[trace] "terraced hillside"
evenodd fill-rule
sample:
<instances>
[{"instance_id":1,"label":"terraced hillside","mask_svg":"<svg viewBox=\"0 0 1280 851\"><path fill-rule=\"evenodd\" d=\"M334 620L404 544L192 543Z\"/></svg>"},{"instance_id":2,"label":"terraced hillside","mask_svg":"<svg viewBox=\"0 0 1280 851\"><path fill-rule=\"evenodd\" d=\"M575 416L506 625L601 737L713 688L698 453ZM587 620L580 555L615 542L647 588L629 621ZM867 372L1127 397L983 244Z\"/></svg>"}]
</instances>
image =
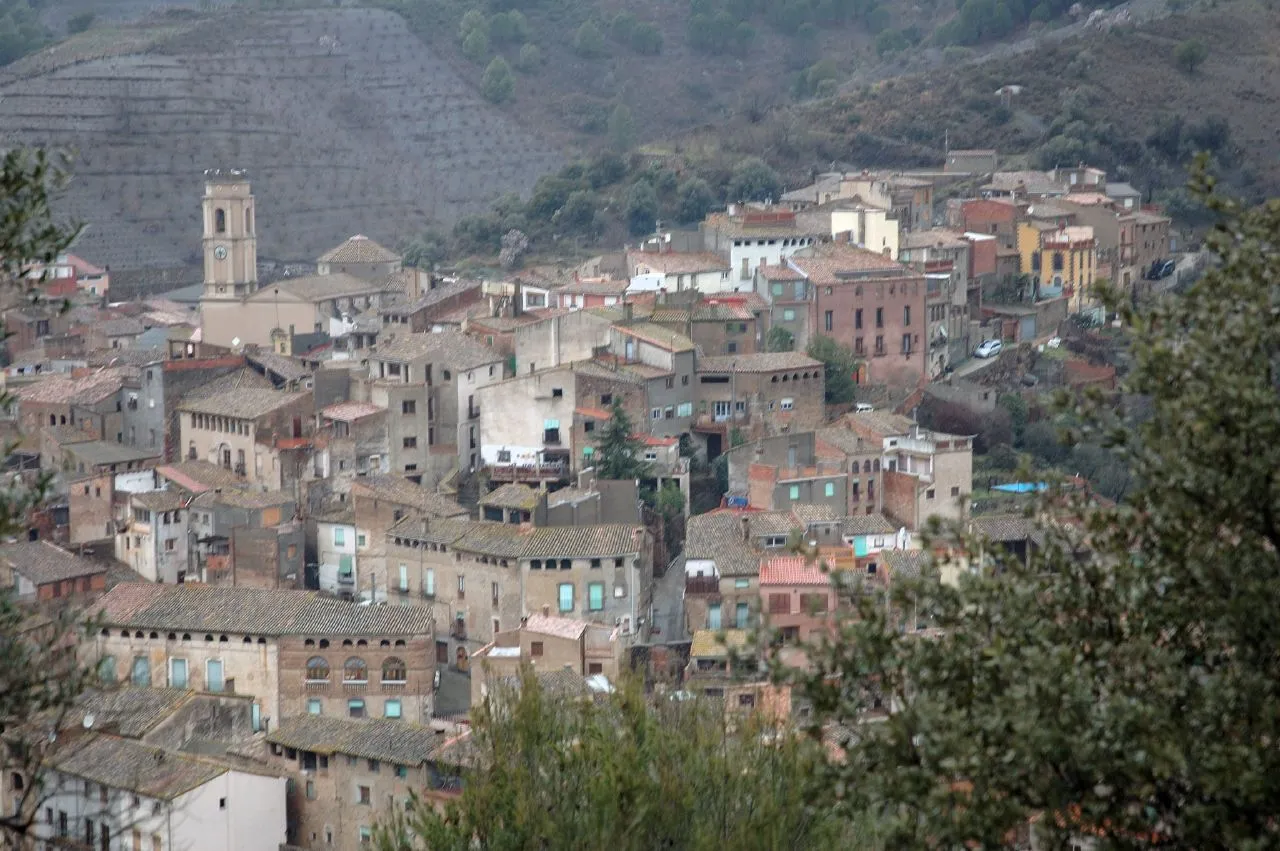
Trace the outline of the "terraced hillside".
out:
<instances>
[{"instance_id":1,"label":"terraced hillside","mask_svg":"<svg viewBox=\"0 0 1280 851\"><path fill-rule=\"evenodd\" d=\"M199 259L201 172L210 166L248 169L258 198L260 255L281 260L310 259L357 231L391 244L433 222L447 226L461 216L483 210L503 192L528 190L539 175L561 164L558 152L487 105L392 14L367 8L271 13L228 12L202 21L170 16L148 26L126 30L96 29L0 70L0 143L66 144L78 150L74 179L60 210L90 224L77 249L86 257L119 269L196 263Z\"/></svg>"}]
</instances>

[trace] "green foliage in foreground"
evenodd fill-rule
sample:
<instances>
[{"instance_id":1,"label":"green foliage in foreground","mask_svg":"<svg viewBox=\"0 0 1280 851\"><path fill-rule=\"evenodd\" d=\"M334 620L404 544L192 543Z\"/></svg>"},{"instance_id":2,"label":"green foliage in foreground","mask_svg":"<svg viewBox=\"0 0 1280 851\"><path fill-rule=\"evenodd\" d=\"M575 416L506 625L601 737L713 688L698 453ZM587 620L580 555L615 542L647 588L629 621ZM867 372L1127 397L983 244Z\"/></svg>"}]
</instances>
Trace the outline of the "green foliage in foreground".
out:
<instances>
[{"instance_id":1,"label":"green foliage in foreground","mask_svg":"<svg viewBox=\"0 0 1280 851\"><path fill-rule=\"evenodd\" d=\"M384 851L424 847L439 851L483 848L487 851L564 848L648 851L667 848L746 851L787 848L868 848L825 807L811 805L819 793L814 784L823 755L821 745L804 736L782 735L760 722L728 722L721 705L700 701L667 701L654 708L634 683L599 703L544 694L528 675L518 695L506 694L497 713L492 702L480 710L474 735L479 766L464 776L462 796L441 812L418 800L379 832L378 847Z\"/></svg>"}]
</instances>

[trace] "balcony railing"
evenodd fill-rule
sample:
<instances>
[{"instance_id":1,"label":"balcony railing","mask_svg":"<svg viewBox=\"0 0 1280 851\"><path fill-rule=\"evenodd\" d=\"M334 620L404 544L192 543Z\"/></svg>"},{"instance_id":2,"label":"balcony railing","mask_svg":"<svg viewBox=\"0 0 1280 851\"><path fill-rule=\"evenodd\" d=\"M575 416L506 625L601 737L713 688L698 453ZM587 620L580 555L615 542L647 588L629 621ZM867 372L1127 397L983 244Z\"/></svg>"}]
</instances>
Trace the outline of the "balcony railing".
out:
<instances>
[{"instance_id":1,"label":"balcony railing","mask_svg":"<svg viewBox=\"0 0 1280 851\"><path fill-rule=\"evenodd\" d=\"M455 623L450 632L451 637L458 640L465 640L467 637L467 632L466 625Z\"/></svg>"},{"instance_id":2,"label":"balcony railing","mask_svg":"<svg viewBox=\"0 0 1280 851\"><path fill-rule=\"evenodd\" d=\"M511 464L499 464L490 466L490 477L495 481L555 480L566 477L568 473L568 464L561 463L547 463L527 465Z\"/></svg>"},{"instance_id":3,"label":"balcony railing","mask_svg":"<svg viewBox=\"0 0 1280 851\"><path fill-rule=\"evenodd\" d=\"M719 580L715 577L698 577L687 577L685 591L687 595L695 595L718 594L720 590L719 585Z\"/></svg>"}]
</instances>

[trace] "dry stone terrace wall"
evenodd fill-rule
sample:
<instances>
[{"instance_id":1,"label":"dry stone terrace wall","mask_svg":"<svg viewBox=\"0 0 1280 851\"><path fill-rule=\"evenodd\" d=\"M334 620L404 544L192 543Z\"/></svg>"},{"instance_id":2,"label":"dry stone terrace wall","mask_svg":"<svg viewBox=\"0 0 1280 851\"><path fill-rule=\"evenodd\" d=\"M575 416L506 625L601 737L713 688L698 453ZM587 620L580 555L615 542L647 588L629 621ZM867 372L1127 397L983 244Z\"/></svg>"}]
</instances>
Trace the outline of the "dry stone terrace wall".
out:
<instances>
[{"instance_id":1,"label":"dry stone terrace wall","mask_svg":"<svg viewBox=\"0 0 1280 851\"><path fill-rule=\"evenodd\" d=\"M248 169L257 198L260 257L284 260L310 259L359 231L390 245L433 222L448 227L461 216L482 211L504 191L527 192L539 175L561 165L560 155L481 100L392 13L367 8L273 13L226 12L192 25L156 27L151 41L129 34L140 47L124 53L106 31L94 32L0 70L0 146L16 143L68 145L79 151L74 178L59 211L89 224L77 251L88 259L120 269L199 263L201 173L210 166Z\"/></svg>"}]
</instances>

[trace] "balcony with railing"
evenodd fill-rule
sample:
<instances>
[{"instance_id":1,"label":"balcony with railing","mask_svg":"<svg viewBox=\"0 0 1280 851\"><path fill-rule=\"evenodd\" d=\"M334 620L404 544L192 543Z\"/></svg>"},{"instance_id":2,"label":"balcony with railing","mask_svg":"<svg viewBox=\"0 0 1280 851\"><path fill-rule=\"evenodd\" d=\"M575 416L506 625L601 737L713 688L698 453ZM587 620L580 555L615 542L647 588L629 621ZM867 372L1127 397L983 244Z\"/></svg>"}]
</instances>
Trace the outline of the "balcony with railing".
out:
<instances>
[{"instance_id":1,"label":"balcony with railing","mask_svg":"<svg viewBox=\"0 0 1280 851\"><path fill-rule=\"evenodd\" d=\"M718 595L720 592L719 581L716 577L693 576L691 577L686 577L686 584L685 591L686 595Z\"/></svg>"}]
</instances>

